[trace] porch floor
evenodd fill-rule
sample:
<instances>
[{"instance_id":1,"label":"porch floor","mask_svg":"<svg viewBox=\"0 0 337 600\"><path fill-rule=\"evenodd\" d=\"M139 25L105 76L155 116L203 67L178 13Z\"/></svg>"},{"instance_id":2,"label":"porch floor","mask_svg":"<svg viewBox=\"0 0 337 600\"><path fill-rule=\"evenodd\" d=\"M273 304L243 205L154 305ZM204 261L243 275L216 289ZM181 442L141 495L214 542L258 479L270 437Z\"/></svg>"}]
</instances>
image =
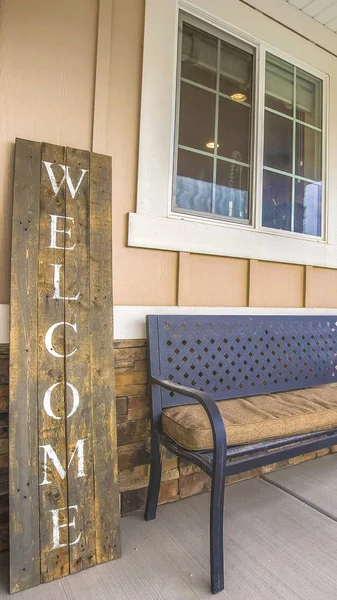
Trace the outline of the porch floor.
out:
<instances>
[{"instance_id":1,"label":"porch floor","mask_svg":"<svg viewBox=\"0 0 337 600\"><path fill-rule=\"evenodd\" d=\"M17 600L163 600L189 600L212 598L231 600L271 600L276 599L295 600L337 600L337 454L335 454L268 475L263 479L253 479L226 487L225 530L225 591L214 597L209 590L208 510L209 506L209 493L159 507L157 519L146 524L141 513L121 519L123 558L14 595ZM7 569L2 566L0 580L0 600L8 599Z\"/></svg>"}]
</instances>

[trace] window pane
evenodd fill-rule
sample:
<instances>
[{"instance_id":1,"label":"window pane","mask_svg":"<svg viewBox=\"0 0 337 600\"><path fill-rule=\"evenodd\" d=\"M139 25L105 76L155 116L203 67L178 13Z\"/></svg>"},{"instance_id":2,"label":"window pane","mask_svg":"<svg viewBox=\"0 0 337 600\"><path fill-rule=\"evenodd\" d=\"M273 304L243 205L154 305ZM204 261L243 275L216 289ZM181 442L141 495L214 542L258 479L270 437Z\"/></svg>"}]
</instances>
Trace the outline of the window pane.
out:
<instances>
[{"instance_id":1,"label":"window pane","mask_svg":"<svg viewBox=\"0 0 337 600\"><path fill-rule=\"evenodd\" d=\"M321 128L322 126L322 81L315 77L298 69L297 68L296 103L296 118L309 124Z\"/></svg>"},{"instance_id":2,"label":"window pane","mask_svg":"<svg viewBox=\"0 0 337 600\"><path fill-rule=\"evenodd\" d=\"M322 81L294 66L267 53L266 66L265 127L264 166L290 174L289 178L278 173L264 173L263 211L263 226L279 228L300 233L321 236L322 194L321 190L322 168L322 134L320 130L322 123ZM289 115L290 118L270 112L267 107ZM313 183L305 182L300 178L313 180ZM296 111L294 104L296 98Z\"/></svg>"},{"instance_id":3,"label":"window pane","mask_svg":"<svg viewBox=\"0 0 337 600\"><path fill-rule=\"evenodd\" d=\"M262 226L291 231L291 211L292 189L292 178L287 176L272 172L264 171L263 192Z\"/></svg>"},{"instance_id":4,"label":"window pane","mask_svg":"<svg viewBox=\"0 0 337 600\"><path fill-rule=\"evenodd\" d=\"M266 62L265 96L265 105L268 107L288 115L292 117L293 111L294 81L294 67L288 63L278 58L267 53Z\"/></svg>"},{"instance_id":5,"label":"window pane","mask_svg":"<svg viewBox=\"0 0 337 600\"><path fill-rule=\"evenodd\" d=\"M206 86L214 89L216 85L217 53L217 39L191 26L184 23L183 27L182 46L181 71L181 76Z\"/></svg>"},{"instance_id":6,"label":"window pane","mask_svg":"<svg viewBox=\"0 0 337 600\"><path fill-rule=\"evenodd\" d=\"M247 220L250 215L251 156L254 90L254 51L249 45L230 37L225 41L214 31L214 36L186 23L182 24L181 64L181 79L177 86L180 91L177 139L178 149L177 172L174 184L174 209L181 209L224 216L230 218ZM241 167L232 161L244 163Z\"/></svg>"},{"instance_id":7,"label":"window pane","mask_svg":"<svg viewBox=\"0 0 337 600\"><path fill-rule=\"evenodd\" d=\"M219 99L219 117L218 140L219 147L217 151L219 155L248 163L250 158L251 133L251 109L232 100L221 97Z\"/></svg>"},{"instance_id":8,"label":"window pane","mask_svg":"<svg viewBox=\"0 0 337 600\"><path fill-rule=\"evenodd\" d=\"M251 104L252 93L253 55L222 41L221 46L220 77L220 92L230 96L235 96L236 101L245 101Z\"/></svg>"},{"instance_id":9,"label":"window pane","mask_svg":"<svg viewBox=\"0 0 337 600\"><path fill-rule=\"evenodd\" d=\"M205 151L214 151L207 145L214 143L215 119L215 94L183 82L181 84L180 112L179 125L179 144Z\"/></svg>"},{"instance_id":10,"label":"window pane","mask_svg":"<svg viewBox=\"0 0 337 600\"><path fill-rule=\"evenodd\" d=\"M264 158L264 165L281 171L290 172L292 171L292 157L293 135L293 121L272 113L265 111L265 135Z\"/></svg>"},{"instance_id":11,"label":"window pane","mask_svg":"<svg viewBox=\"0 0 337 600\"><path fill-rule=\"evenodd\" d=\"M298 123L296 125L296 174L309 179L317 180L321 180L321 133Z\"/></svg>"},{"instance_id":12,"label":"window pane","mask_svg":"<svg viewBox=\"0 0 337 600\"><path fill-rule=\"evenodd\" d=\"M242 219L248 219L249 193L249 168L235 164L219 160L217 162L217 181L215 197L215 205L214 212L220 215Z\"/></svg>"},{"instance_id":13,"label":"window pane","mask_svg":"<svg viewBox=\"0 0 337 600\"><path fill-rule=\"evenodd\" d=\"M213 175L213 158L183 150L179 150L178 155L177 177L176 186L176 206L188 210L195 210L205 212L211 212L212 187Z\"/></svg>"},{"instance_id":14,"label":"window pane","mask_svg":"<svg viewBox=\"0 0 337 600\"><path fill-rule=\"evenodd\" d=\"M322 186L320 182L314 183L310 183L299 180L296 180L295 187L295 218L294 231L316 236L321 236L322 197Z\"/></svg>"}]
</instances>

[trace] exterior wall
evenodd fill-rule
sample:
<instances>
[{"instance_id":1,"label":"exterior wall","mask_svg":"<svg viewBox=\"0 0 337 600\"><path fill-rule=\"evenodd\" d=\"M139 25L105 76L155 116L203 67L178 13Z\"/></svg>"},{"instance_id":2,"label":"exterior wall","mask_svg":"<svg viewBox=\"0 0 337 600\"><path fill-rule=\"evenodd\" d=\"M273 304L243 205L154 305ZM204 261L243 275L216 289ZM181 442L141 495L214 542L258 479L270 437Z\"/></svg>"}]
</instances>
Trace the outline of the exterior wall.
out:
<instances>
[{"instance_id":1,"label":"exterior wall","mask_svg":"<svg viewBox=\"0 0 337 600\"><path fill-rule=\"evenodd\" d=\"M4 0L0 6L0 54L1 58L0 81L0 111L2 115L0 126L0 303L9 303L10 244L13 165L13 150L16 137L67 145L90 150L91 142L97 24L98 0L86 0L69 2L62 0L57 5L39 0L26 1L22 0Z\"/></svg>"},{"instance_id":2,"label":"exterior wall","mask_svg":"<svg viewBox=\"0 0 337 600\"><path fill-rule=\"evenodd\" d=\"M99 150L113 156L114 299L116 305L173 306L263 307L298 308L304 307L333 308L337 306L337 270L242 259L133 248L127 248L127 212L135 212L136 198L144 13L144 0L60 0L57 6L40 0L2 0L0 7L0 115L0 304L9 304L10 245L13 149L16 136L92 150L95 135ZM122 515L144 506L148 478L148 433L149 403L147 388L146 346L144 340L116 342L118 433ZM8 546L8 346L0 345L0 551ZM163 480L160 502L172 501L208 489L209 479L195 468L165 453L164 458ZM109 51L101 49L96 63L99 6L111 6L110 21L100 26ZM106 119L98 108L97 79L103 57L107 65L107 76L98 76L106 104ZM249 3L278 17L280 0L253 0ZM323 43L322 27L303 16L303 30Z\"/></svg>"},{"instance_id":3,"label":"exterior wall","mask_svg":"<svg viewBox=\"0 0 337 600\"><path fill-rule=\"evenodd\" d=\"M103 124L105 139L100 149L113 156L114 281L115 305L175 306L244 306L311 307L324 308L336 306L337 269L312 268L306 278L305 267L232 258L132 248L127 248L127 212L135 212L136 198L144 13L144 0L112 0L109 79L107 89L107 117ZM9 281L13 146L16 136L92 149L92 131L95 124L94 104L99 0L75 0L69 4L66 0L61 0L57 8L40 0L24 1L2 0L0 11L0 51L2 67L0 73L0 107L1 111L0 140L0 305L9 303ZM303 26L320 37L323 28L302 14ZM278 0L267 3L266 12L278 14ZM262 0L249 2L261 9ZM109 4L109 0L101 0L101 5ZM326 30L327 43L331 32ZM203 280L208 285L198 285Z\"/></svg>"}]
</instances>

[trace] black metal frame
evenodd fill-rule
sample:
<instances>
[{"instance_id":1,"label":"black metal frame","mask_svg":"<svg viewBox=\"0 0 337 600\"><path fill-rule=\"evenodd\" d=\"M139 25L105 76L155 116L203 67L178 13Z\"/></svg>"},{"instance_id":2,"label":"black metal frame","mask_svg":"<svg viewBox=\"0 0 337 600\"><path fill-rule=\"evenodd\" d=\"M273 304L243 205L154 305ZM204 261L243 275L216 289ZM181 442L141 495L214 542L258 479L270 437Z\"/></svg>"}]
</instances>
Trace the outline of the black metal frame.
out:
<instances>
[{"instance_id":1,"label":"black metal frame","mask_svg":"<svg viewBox=\"0 0 337 600\"><path fill-rule=\"evenodd\" d=\"M337 444L337 429L329 430L243 446L227 448L224 423L215 401L210 398L206 393L196 391L155 377L151 377L152 386L152 397L156 396L156 387L161 386L168 390L197 400L206 411L212 428L214 447L213 451L191 451L183 448L161 433L161 418L162 410L154 402L151 441L151 456L150 479L145 514L145 520L155 520L160 486L161 472L160 444L162 444L175 455L194 463L212 478L211 497L210 528L210 560L211 590L214 594L224 590L223 518L224 503L225 477L298 456L307 453L330 447ZM240 455L245 458L239 459Z\"/></svg>"},{"instance_id":2,"label":"black metal frame","mask_svg":"<svg viewBox=\"0 0 337 600\"><path fill-rule=\"evenodd\" d=\"M225 477L243 472L332 446L337 444L337 428L313 433L266 441L248 445L227 448L225 425L215 400L207 393L151 375L152 418L150 479L145 514L145 520L153 520L156 515L161 477L161 464L160 443L174 454L195 464L211 477L210 534L210 569L212 593L218 593L224 589L223 521L224 503ZM175 393L179 398L184 397L201 404L206 412L211 425L213 437L213 449L205 451L193 451L183 448L162 432L162 389ZM159 341L148 320L148 339L154 341L149 346L151 372L160 373L159 354Z\"/></svg>"}]
</instances>

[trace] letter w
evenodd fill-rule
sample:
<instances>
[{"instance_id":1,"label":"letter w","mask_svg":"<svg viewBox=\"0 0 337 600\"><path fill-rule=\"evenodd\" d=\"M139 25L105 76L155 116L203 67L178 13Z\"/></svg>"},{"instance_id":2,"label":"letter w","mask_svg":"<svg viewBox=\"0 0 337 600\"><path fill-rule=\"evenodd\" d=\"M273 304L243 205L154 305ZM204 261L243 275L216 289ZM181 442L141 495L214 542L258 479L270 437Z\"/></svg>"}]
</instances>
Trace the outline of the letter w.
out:
<instances>
[{"instance_id":1,"label":"letter w","mask_svg":"<svg viewBox=\"0 0 337 600\"><path fill-rule=\"evenodd\" d=\"M76 187L74 185L70 176L70 167L63 165L59 165L63 171L63 176L61 182L57 184L54 173L52 168L53 162L42 161L46 168L55 196L58 194L65 180L66 180L70 193L73 199L74 199L79 188L85 175L89 171L86 169L81 169L81 175Z\"/></svg>"},{"instance_id":2,"label":"letter w","mask_svg":"<svg viewBox=\"0 0 337 600\"><path fill-rule=\"evenodd\" d=\"M69 468L77 452L78 455L77 472L77 478L87 476L84 472L84 443L87 439L82 439L77 441L76 445L71 455L68 465L67 470L64 469L55 451L50 444L39 447L44 450L43 461L43 480L39 485L46 485L52 483L48 478L48 458L50 459L62 480L64 479Z\"/></svg>"}]
</instances>

